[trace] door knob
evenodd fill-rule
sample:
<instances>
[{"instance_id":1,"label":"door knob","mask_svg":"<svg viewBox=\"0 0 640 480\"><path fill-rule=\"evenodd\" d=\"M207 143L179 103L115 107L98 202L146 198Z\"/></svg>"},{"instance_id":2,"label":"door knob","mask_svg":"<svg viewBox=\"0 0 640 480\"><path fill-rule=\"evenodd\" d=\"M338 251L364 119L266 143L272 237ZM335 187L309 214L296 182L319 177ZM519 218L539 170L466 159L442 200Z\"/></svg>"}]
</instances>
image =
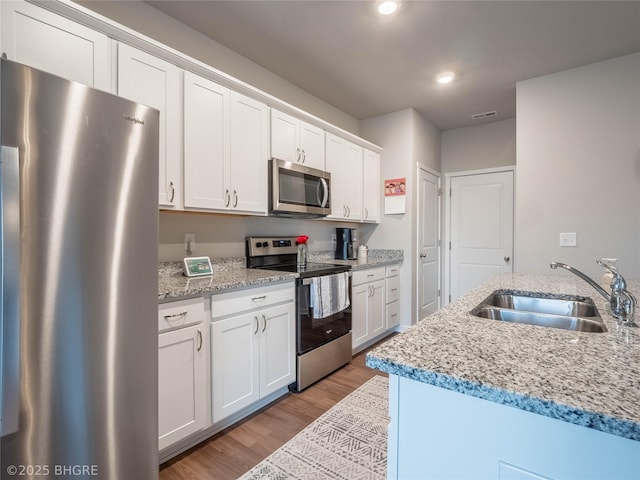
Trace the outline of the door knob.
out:
<instances>
[{"instance_id":1,"label":"door knob","mask_svg":"<svg viewBox=\"0 0 640 480\"><path fill-rule=\"evenodd\" d=\"M509 262L510 261L510 257L509 256L505 256L504 259L505 262Z\"/></svg>"}]
</instances>

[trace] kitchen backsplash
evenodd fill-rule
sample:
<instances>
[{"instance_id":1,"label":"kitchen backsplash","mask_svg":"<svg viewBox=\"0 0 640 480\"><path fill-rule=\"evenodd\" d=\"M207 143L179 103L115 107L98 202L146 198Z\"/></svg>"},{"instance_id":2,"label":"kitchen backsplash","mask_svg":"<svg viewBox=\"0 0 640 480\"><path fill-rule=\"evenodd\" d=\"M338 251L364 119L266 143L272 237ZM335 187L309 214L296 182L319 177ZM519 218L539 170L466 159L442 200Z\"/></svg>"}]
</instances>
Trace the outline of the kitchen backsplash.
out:
<instances>
[{"instance_id":1,"label":"kitchen backsplash","mask_svg":"<svg viewBox=\"0 0 640 480\"><path fill-rule=\"evenodd\" d=\"M184 237L185 233L195 233L196 240L192 255L223 259L235 257L245 257L245 237L250 236L295 236L304 234L309 236L309 252L332 252L334 245L332 237L336 227L354 227L358 229L360 243L366 243L377 225L371 224L359 224L330 221L322 219L311 220L270 217L237 216L233 215L166 212L160 212L159 245L159 258L161 262L181 261L186 255Z\"/></svg>"}]
</instances>

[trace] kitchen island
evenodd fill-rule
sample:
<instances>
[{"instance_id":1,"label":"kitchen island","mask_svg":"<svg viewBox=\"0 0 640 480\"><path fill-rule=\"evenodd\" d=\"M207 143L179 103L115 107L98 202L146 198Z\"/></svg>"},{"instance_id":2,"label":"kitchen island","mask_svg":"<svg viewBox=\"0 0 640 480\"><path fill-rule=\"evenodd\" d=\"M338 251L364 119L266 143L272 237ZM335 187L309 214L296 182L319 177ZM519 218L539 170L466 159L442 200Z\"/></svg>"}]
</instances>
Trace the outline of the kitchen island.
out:
<instances>
[{"instance_id":1,"label":"kitchen island","mask_svg":"<svg viewBox=\"0 0 640 480\"><path fill-rule=\"evenodd\" d=\"M580 279L558 273L543 276L511 274L500 275L370 352L367 357L367 365L390 374L389 478L493 478L502 479L581 478L640 478L640 333L637 328L620 328L607 310L605 300ZM580 332L505 322L472 316L468 313L497 288L588 296L594 300L609 331L602 333ZM630 287L637 293L640 284L635 281Z\"/></svg>"}]
</instances>

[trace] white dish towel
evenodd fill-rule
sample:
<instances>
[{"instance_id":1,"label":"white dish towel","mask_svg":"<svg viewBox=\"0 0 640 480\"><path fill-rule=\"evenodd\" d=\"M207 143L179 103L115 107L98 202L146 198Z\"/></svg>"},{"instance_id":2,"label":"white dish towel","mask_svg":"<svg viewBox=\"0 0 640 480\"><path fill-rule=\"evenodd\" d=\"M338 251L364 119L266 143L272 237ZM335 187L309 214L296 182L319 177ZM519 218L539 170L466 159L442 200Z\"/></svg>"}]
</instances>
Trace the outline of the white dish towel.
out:
<instances>
[{"instance_id":1,"label":"white dish towel","mask_svg":"<svg viewBox=\"0 0 640 480\"><path fill-rule=\"evenodd\" d=\"M347 272L313 278L310 285L310 306L312 309L312 318L319 319L333 315L345 309L350 306L348 287L348 272Z\"/></svg>"}]
</instances>

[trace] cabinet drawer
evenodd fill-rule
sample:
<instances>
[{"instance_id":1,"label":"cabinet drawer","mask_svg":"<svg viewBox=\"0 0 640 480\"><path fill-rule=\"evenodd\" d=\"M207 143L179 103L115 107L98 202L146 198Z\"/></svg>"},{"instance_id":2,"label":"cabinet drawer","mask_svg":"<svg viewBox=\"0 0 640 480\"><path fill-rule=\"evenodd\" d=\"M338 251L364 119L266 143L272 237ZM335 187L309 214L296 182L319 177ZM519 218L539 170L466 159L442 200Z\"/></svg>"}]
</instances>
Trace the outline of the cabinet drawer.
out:
<instances>
[{"instance_id":1,"label":"cabinet drawer","mask_svg":"<svg viewBox=\"0 0 640 480\"><path fill-rule=\"evenodd\" d=\"M394 277L386 278L386 303L394 302L399 299L399 293L400 279L399 275Z\"/></svg>"},{"instance_id":2,"label":"cabinet drawer","mask_svg":"<svg viewBox=\"0 0 640 480\"><path fill-rule=\"evenodd\" d=\"M383 267L361 270L354 271L352 275L352 285L357 285L384 279L385 275L385 268Z\"/></svg>"},{"instance_id":3,"label":"cabinet drawer","mask_svg":"<svg viewBox=\"0 0 640 480\"><path fill-rule=\"evenodd\" d=\"M399 325L400 321L399 310L400 312L400 306L399 308L400 302L396 301L386 305L386 328L389 329Z\"/></svg>"},{"instance_id":4,"label":"cabinet drawer","mask_svg":"<svg viewBox=\"0 0 640 480\"><path fill-rule=\"evenodd\" d=\"M397 276L399 275L400 267L400 265L395 264L397 265L390 265L386 267L386 277L390 277Z\"/></svg>"},{"instance_id":5,"label":"cabinet drawer","mask_svg":"<svg viewBox=\"0 0 640 480\"><path fill-rule=\"evenodd\" d=\"M293 302L295 298L295 293L294 283L282 284L264 287L254 288L215 295L211 296L211 317L214 319L224 317L230 315L236 315L243 312L265 307L276 304L289 301Z\"/></svg>"},{"instance_id":6,"label":"cabinet drawer","mask_svg":"<svg viewBox=\"0 0 640 480\"><path fill-rule=\"evenodd\" d=\"M192 299L184 300L162 304L159 305L159 313L158 317L159 325L159 332L163 331L201 323L205 316L205 306L203 298L199 297Z\"/></svg>"}]
</instances>

